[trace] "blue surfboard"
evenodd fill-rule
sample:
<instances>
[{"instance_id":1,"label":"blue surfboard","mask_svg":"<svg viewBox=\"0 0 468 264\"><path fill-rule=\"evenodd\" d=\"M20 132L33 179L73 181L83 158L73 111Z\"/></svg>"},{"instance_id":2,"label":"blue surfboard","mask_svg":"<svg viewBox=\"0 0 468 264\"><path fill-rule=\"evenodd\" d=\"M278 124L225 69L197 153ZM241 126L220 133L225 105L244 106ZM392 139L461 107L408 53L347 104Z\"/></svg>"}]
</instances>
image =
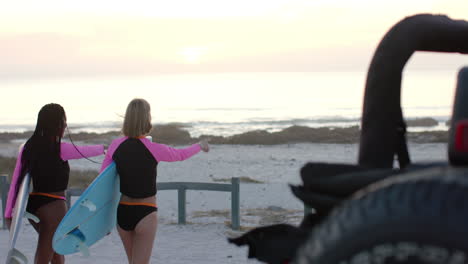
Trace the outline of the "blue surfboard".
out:
<instances>
[{"instance_id":1,"label":"blue surfboard","mask_svg":"<svg viewBox=\"0 0 468 264\"><path fill-rule=\"evenodd\" d=\"M39 222L39 219L35 215L30 214L25 211L28 200L31 178L29 173L27 173L21 182L17 197L13 211L12 218L12 223L10 229L9 244L9 248L6 261L7 264L20 263L26 264L28 262L26 256L22 252L18 250L16 244L22 225L23 218L31 219L36 222Z\"/></svg>"},{"instance_id":2,"label":"blue surfboard","mask_svg":"<svg viewBox=\"0 0 468 264\"><path fill-rule=\"evenodd\" d=\"M56 252L62 255L66 255L78 252L82 252L85 256L89 255L89 247L91 246L110 233L114 228L116 224L116 212L120 197L120 184L114 161L99 175L94 180L71 207L58 226L53 238L53 247Z\"/></svg>"}]
</instances>

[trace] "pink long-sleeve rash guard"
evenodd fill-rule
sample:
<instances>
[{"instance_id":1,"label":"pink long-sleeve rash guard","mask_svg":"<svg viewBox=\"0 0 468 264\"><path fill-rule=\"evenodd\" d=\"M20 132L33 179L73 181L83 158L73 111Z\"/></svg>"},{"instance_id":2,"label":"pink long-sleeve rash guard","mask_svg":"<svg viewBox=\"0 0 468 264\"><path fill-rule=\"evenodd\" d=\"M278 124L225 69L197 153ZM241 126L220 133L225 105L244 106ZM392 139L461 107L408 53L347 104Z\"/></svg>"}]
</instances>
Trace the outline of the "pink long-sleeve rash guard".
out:
<instances>
[{"instance_id":1,"label":"pink long-sleeve rash guard","mask_svg":"<svg viewBox=\"0 0 468 264\"><path fill-rule=\"evenodd\" d=\"M78 159L86 157L91 157L100 155L104 154L104 146L100 145L74 146L73 144L62 142L60 146L61 147L60 152L61 159L64 161L75 159ZM17 195L16 190L18 184L20 184L18 181L21 170L21 161L22 157L23 147L21 147L17 159L9 190L8 195L5 211L5 218L11 218L13 209L16 202Z\"/></svg>"},{"instance_id":2,"label":"pink long-sleeve rash guard","mask_svg":"<svg viewBox=\"0 0 468 264\"><path fill-rule=\"evenodd\" d=\"M139 138L139 139L151 153L157 162L167 162L182 161L187 159L200 152L201 148L199 144L194 144L186 148L178 149L162 144L153 142L146 138ZM108 166L113 162L113 154L122 143L129 138L127 137L123 137L114 140L109 147L107 152L101 168L101 172Z\"/></svg>"}]
</instances>

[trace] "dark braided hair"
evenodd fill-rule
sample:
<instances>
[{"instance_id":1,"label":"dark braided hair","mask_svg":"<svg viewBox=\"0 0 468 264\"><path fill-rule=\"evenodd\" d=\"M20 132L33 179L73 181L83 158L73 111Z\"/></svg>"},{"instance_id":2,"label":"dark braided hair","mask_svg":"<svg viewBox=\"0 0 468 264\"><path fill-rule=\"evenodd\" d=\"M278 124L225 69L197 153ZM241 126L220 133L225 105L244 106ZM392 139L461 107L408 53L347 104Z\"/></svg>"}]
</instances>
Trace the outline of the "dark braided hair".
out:
<instances>
[{"instance_id":1,"label":"dark braided hair","mask_svg":"<svg viewBox=\"0 0 468 264\"><path fill-rule=\"evenodd\" d=\"M33 172L39 167L44 159L60 161L60 147L61 141L66 125L66 115L63 107L58 104L51 103L43 106L39 112L35 130L33 134L27 141L24 146L21 160L22 168L18 181L22 182L26 173ZM16 192L19 192L19 183L16 188Z\"/></svg>"}]
</instances>

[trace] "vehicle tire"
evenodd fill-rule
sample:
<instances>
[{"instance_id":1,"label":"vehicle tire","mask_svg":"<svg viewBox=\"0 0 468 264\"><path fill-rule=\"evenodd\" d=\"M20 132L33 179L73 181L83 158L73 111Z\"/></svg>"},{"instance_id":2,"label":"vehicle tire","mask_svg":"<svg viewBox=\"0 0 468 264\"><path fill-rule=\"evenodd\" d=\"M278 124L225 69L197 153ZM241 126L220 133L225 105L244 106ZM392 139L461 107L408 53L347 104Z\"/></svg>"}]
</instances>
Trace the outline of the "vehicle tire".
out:
<instances>
[{"instance_id":1,"label":"vehicle tire","mask_svg":"<svg viewBox=\"0 0 468 264\"><path fill-rule=\"evenodd\" d=\"M356 193L353 197L332 211L328 217L319 225L314 228L306 242L300 248L297 252L294 263L303 264L391 264L396 263L415 264L438 263L442 264L468 263L468 169L457 169L446 167L440 167L401 175L384 180Z\"/></svg>"}]
</instances>

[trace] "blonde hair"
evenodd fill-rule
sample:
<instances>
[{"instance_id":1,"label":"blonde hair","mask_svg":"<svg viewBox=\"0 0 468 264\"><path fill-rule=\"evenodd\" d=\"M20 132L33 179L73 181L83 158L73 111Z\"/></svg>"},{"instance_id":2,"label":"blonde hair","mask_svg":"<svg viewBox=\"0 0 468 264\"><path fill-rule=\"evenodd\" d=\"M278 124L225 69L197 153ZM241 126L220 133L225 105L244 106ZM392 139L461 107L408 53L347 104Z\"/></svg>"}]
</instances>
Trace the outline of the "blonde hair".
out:
<instances>
[{"instance_id":1,"label":"blonde hair","mask_svg":"<svg viewBox=\"0 0 468 264\"><path fill-rule=\"evenodd\" d=\"M136 98L131 101L127 107L124 120L122 131L125 136L135 138L146 134L150 132L152 128L151 121L150 105L145 99Z\"/></svg>"}]
</instances>

